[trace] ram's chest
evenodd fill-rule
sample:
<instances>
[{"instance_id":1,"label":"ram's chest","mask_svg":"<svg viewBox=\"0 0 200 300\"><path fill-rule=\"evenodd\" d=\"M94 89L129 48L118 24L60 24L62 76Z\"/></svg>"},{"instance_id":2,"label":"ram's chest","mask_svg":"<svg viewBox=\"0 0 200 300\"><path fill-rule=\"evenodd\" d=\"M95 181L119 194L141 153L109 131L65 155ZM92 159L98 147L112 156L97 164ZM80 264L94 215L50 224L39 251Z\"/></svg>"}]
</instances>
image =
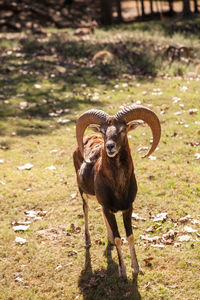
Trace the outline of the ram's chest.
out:
<instances>
[{"instance_id":1,"label":"ram's chest","mask_svg":"<svg viewBox=\"0 0 200 300\"><path fill-rule=\"evenodd\" d=\"M121 168L118 169L116 168L115 172L109 172L109 174L107 174L107 178L105 178L110 180L106 180L106 184L111 188L114 196L118 199L125 198L128 193L128 191L130 183L130 177L128 173L127 169Z\"/></svg>"}]
</instances>

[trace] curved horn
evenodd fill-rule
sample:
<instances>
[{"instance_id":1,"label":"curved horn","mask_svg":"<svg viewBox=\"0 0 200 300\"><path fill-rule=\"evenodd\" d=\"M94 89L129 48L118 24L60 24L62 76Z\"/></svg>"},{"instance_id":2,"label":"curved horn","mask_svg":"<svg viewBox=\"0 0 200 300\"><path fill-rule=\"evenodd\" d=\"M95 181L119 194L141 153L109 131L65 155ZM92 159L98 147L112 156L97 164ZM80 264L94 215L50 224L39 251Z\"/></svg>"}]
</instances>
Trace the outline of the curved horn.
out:
<instances>
[{"instance_id":1,"label":"curved horn","mask_svg":"<svg viewBox=\"0 0 200 300\"><path fill-rule=\"evenodd\" d=\"M100 125L105 122L108 119L109 115L103 111L102 110L92 109L91 109L82 114L77 121L76 128L76 134L78 146L84 159L85 159L84 154L83 136L86 129L90 124L96 124Z\"/></svg>"},{"instance_id":2,"label":"curved horn","mask_svg":"<svg viewBox=\"0 0 200 300\"><path fill-rule=\"evenodd\" d=\"M161 128L159 120L155 113L151 110L143 106L139 105L132 105L127 107L126 107L120 111L115 115L116 119L119 120L126 122L124 123L129 123L130 121L137 120L142 120L148 124L151 129L153 136L153 142L150 149L148 151L143 157L147 157L151 155L151 154L156 148L159 142L161 134Z\"/></svg>"}]
</instances>

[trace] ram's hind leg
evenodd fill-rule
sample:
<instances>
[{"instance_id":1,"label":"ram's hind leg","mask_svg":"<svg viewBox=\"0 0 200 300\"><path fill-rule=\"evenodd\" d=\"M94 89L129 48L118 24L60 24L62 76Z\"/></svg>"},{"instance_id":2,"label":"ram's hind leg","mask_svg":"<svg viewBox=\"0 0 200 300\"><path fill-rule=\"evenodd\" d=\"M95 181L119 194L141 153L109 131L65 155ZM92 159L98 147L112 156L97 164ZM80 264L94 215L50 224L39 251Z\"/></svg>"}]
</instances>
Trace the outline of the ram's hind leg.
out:
<instances>
[{"instance_id":1,"label":"ram's hind leg","mask_svg":"<svg viewBox=\"0 0 200 300\"><path fill-rule=\"evenodd\" d=\"M89 230L88 221L88 200L86 196L84 195L83 197L83 193L82 190L79 189L83 202L83 210L84 214L85 230L85 247L88 248L91 246L91 242Z\"/></svg>"}]
</instances>

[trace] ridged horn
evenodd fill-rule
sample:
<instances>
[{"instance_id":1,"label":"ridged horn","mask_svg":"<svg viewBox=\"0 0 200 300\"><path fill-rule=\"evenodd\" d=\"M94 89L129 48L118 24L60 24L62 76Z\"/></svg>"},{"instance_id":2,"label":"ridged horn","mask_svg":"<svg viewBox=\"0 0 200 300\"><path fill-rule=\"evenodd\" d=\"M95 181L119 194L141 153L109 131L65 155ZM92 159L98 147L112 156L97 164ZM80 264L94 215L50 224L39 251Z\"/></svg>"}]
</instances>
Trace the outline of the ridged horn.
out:
<instances>
[{"instance_id":1,"label":"ridged horn","mask_svg":"<svg viewBox=\"0 0 200 300\"><path fill-rule=\"evenodd\" d=\"M82 114L77 121L76 128L76 134L78 146L84 159L85 160L86 160L84 156L84 150L83 139L84 133L87 127L91 124L96 124L100 125L104 123L105 123L109 116L108 114L101 110L93 109L91 109Z\"/></svg>"},{"instance_id":2,"label":"ridged horn","mask_svg":"<svg viewBox=\"0 0 200 300\"><path fill-rule=\"evenodd\" d=\"M151 146L148 151L143 157L147 157L151 155L156 148L159 142L161 134L161 128L159 120L155 113L151 110L150 109L140 105L132 105L127 107L126 107L117 113L115 116L117 120L123 121L127 124L132 121L137 120L142 120L148 124L148 125L151 129L153 137L153 141Z\"/></svg>"}]
</instances>

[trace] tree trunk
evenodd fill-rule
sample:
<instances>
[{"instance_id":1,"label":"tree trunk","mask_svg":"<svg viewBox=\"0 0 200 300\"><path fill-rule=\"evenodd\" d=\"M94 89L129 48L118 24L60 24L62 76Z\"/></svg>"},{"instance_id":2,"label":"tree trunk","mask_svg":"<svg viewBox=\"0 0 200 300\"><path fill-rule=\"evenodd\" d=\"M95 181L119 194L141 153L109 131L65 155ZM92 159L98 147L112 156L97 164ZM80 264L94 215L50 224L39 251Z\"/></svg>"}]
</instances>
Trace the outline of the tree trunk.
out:
<instances>
[{"instance_id":1,"label":"tree trunk","mask_svg":"<svg viewBox=\"0 0 200 300\"><path fill-rule=\"evenodd\" d=\"M186 16L190 15L191 13L190 4L190 0L183 0L183 15Z\"/></svg>"},{"instance_id":2,"label":"tree trunk","mask_svg":"<svg viewBox=\"0 0 200 300\"><path fill-rule=\"evenodd\" d=\"M154 13L153 8L153 0L150 0L150 11L152 15Z\"/></svg>"},{"instance_id":3,"label":"tree trunk","mask_svg":"<svg viewBox=\"0 0 200 300\"><path fill-rule=\"evenodd\" d=\"M104 25L111 25L112 23L112 0L101 0L101 23Z\"/></svg>"},{"instance_id":4,"label":"tree trunk","mask_svg":"<svg viewBox=\"0 0 200 300\"><path fill-rule=\"evenodd\" d=\"M173 0L168 0L169 10L170 14L173 14L174 13L173 6Z\"/></svg>"},{"instance_id":5,"label":"tree trunk","mask_svg":"<svg viewBox=\"0 0 200 300\"><path fill-rule=\"evenodd\" d=\"M138 17L140 16L139 2L139 0L136 0L136 6Z\"/></svg>"},{"instance_id":6,"label":"tree trunk","mask_svg":"<svg viewBox=\"0 0 200 300\"><path fill-rule=\"evenodd\" d=\"M117 11L118 19L119 22L122 22L122 15L121 4L121 0L116 0Z\"/></svg>"},{"instance_id":7,"label":"tree trunk","mask_svg":"<svg viewBox=\"0 0 200 300\"><path fill-rule=\"evenodd\" d=\"M194 0L194 11L195 13L199 13L198 6L198 0Z\"/></svg>"},{"instance_id":8,"label":"tree trunk","mask_svg":"<svg viewBox=\"0 0 200 300\"><path fill-rule=\"evenodd\" d=\"M146 16L145 15L144 2L144 0L141 0L141 4L142 12L142 17Z\"/></svg>"}]
</instances>

